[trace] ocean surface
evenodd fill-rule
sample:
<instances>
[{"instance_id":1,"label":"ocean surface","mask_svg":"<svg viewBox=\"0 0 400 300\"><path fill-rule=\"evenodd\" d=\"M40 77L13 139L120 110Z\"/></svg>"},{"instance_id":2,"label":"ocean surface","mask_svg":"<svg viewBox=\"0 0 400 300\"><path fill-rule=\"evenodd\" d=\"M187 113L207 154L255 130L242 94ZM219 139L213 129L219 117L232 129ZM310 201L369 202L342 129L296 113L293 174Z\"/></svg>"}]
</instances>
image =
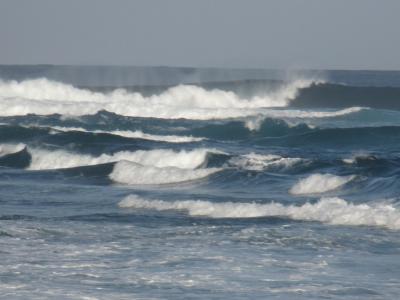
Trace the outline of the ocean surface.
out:
<instances>
[{"instance_id":1,"label":"ocean surface","mask_svg":"<svg viewBox=\"0 0 400 300\"><path fill-rule=\"evenodd\" d=\"M0 66L0 299L379 299L400 299L400 72L350 71L303 71L195 69L190 68L102 67L42 66Z\"/></svg>"}]
</instances>

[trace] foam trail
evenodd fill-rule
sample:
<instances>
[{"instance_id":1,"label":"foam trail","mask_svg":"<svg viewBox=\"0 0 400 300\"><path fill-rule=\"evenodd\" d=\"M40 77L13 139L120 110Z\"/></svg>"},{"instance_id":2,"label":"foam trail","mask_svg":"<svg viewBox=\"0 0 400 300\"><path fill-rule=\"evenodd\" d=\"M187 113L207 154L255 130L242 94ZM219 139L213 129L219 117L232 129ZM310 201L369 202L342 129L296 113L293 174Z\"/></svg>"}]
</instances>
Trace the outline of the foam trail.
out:
<instances>
[{"instance_id":1,"label":"foam trail","mask_svg":"<svg viewBox=\"0 0 400 300\"><path fill-rule=\"evenodd\" d=\"M0 157L10 154L16 153L21 151L27 146L24 144L21 143L17 144L0 144Z\"/></svg>"},{"instance_id":2,"label":"foam trail","mask_svg":"<svg viewBox=\"0 0 400 300\"><path fill-rule=\"evenodd\" d=\"M299 158L288 158L282 157L278 155L273 155L269 154L265 155L253 153L248 154L237 157L235 157L229 160L229 164L243 169L255 171L261 171L266 169L270 167L274 167L289 168L294 166L306 160Z\"/></svg>"},{"instance_id":3,"label":"foam trail","mask_svg":"<svg viewBox=\"0 0 400 300\"><path fill-rule=\"evenodd\" d=\"M161 94L145 97L138 93L131 93L122 89L117 89L110 93L100 93L74 87L70 85L45 79L35 79L33 80L0 82L0 115L7 116L32 114L47 115L57 113L71 115L79 115L94 114L101 110L106 110L120 115L143 117L200 119L231 118L259 114L260 108L275 107L286 107L297 95L299 90L310 86L315 82L308 80L297 80L283 86L279 89L261 97L254 97L250 99L242 99L233 92L218 90L207 90L198 86L182 85L170 88Z\"/></svg>"},{"instance_id":4,"label":"foam trail","mask_svg":"<svg viewBox=\"0 0 400 300\"><path fill-rule=\"evenodd\" d=\"M193 200L168 202L168 201L143 199L136 195L131 195L119 202L119 206L123 208L152 209L160 211L171 210L186 210L190 216L202 216L214 218L244 218L267 217L286 217L294 220L315 221L336 225L371 226L378 226L396 230L400 230L400 211L391 205L382 203L374 205L362 204L352 204L340 198L322 198L316 204L306 203L300 206L291 205L285 206L279 203L270 203L266 204L229 202L215 203L207 201Z\"/></svg>"},{"instance_id":5,"label":"foam trail","mask_svg":"<svg viewBox=\"0 0 400 300\"><path fill-rule=\"evenodd\" d=\"M107 131L99 130L95 130L91 131L80 127L67 127L53 126L50 128L60 131L64 132L73 131L87 132L96 133L100 133L116 135L129 138L137 138L156 141L162 141L172 143L185 143L196 142L204 140L206 138L187 136L165 135L156 135L145 133L139 130L134 131L122 130Z\"/></svg>"},{"instance_id":6,"label":"foam trail","mask_svg":"<svg viewBox=\"0 0 400 300\"><path fill-rule=\"evenodd\" d=\"M304 194L321 193L333 190L338 188L344 185L354 179L355 177L354 175L350 176L338 176L330 174L313 174L306 178L300 180L290 189L290 193L298 195Z\"/></svg>"},{"instance_id":7,"label":"foam trail","mask_svg":"<svg viewBox=\"0 0 400 300\"><path fill-rule=\"evenodd\" d=\"M95 157L90 155L73 153L62 150L51 151L42 149L30 149L28 150L32 157L29 169L33 170L54 169L69 168L81 166L94 165L113 162L117 162L123 160L134 162L139 164L157 167L161 168L166 167L175 167L185 169L194 169L205 163L207 158L208 153L214 151L211 149L197 149L190 151L182 150L178 152L167 149L160 149L145 151L141 150L133 152L127 151L123 151L112 154L113 155L104 154Z\"/></svg>"},{"instance_id":8,"label":"foam trail","mask_svg":"<svg viewBox=\"0 0 400 300\"><path fill-rule=\"evenodd\" d=\"M114 181L119 183L136 185L143 184L170 184L201 179L221 170L216 168L200 169L183 169L175 167L165 167L161 168L152 166L145 166L135 163L127 161L119 161L114 167L113 172L108 176Z\"/></svg>"}]
</instances>

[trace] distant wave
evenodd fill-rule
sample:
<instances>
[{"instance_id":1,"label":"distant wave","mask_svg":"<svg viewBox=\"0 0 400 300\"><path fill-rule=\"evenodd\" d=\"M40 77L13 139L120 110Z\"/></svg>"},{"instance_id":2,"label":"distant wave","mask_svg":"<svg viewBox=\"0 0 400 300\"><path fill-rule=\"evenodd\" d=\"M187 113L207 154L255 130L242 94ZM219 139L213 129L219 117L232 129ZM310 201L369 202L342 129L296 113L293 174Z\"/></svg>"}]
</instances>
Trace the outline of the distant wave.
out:
<instances>
[{"instance_id":1,"label":"distant wave","mask_svg":"<svg viewBox=\"0 0 400 300\"><path fill-rule=\"evenodd\" d=\"M131 195L122 200L118 205L123 208L142 209L149 209L161 211L170 210L182 210L187 211L190 216L201 216L213 218L245 218L268 217L283 217L295 220L308 221L317 221L334 225L373 226L385 227L396 230L400 230L400 211L390 204L378 203L373 205L365 204L356 204L350 203L340 198L323 198L314 204L310 203L306 203L300 206L290 205L286 206L282 204L273 202L268 204L252 203L226 202L215 202L196 200L176 201L149 200L135 195Z\"/></svg>"},{"instance_id":2,"label":"distant wave","mask_svg":"<svg viewBox=\"0 0 400 300\"><path fill-rule=\"evenodd\" d=\"M314 84L307 88L300 90L295 100L291 102L292 105L297 107L308 108L341 108L355 106L383 109L389 109L400 110L400 87L384 87L352 86L327 83L322 84Z\"/></svg>"},{"instance_id":3,"label":"distant wave","mask_svg":"<svg viewBox=\"0 0 400 300\"><path fill-rule=\"evenodd\" d=\"M85 115L94 114L101 110L106 110L120 115L142 117L152 117L169 119L173 118L202 119L214 119L247 116L257 114L260 108L277 107L285 107L296 97L300 89L310 86L314 81L308 80L296 80L261 96L254 96L248 99L241 98L233 92L216 89L208 90L198 86L190 85L181 85L170 88L160 94L146 97L139 93L129 92L123 89L118 89L108 93L95 92L70 85L45 79L35 79L18 82L14 81L0 82L0 116L11 116L31 114L46 115L53 114L78 115Z\"/></svg>"},{"instance_id":4,"label":"distant wave","mask_svg":"<svg viewBox=\"0 0 400 300\"><path fill-rule=\"evenodd\" d=\"M42 78L20 81L0 81L0 116L12 116L32 114L42 115L57 114L80 116L81 115L92 115L104 110L125 116L138 117L149 117L169 119L177 119L182 118L198 120L235 118L262 114L271 117L327 117L354 112L361 107L366 107L390 109L400 109L400 87L354 87L336 84L325 83L318 80L309 80L301 79L288 83L275 84L271 88L271 83L260 81L243 81L221 84L221 88L215 83L211 89L197 85L180 85L172 87L164 87L164 90L154 89L158 93L147 95L125 89L116 89L109 91L96 91L75 87L71 85ZM291 112L265 110L266 108L289 107L297 108L346 108L347 110L335 113L323 112L310 112L291 110ZM242 93L239 91L249 89L248 85L258 87L256 92Z\"/></svg>"}]
</instances>

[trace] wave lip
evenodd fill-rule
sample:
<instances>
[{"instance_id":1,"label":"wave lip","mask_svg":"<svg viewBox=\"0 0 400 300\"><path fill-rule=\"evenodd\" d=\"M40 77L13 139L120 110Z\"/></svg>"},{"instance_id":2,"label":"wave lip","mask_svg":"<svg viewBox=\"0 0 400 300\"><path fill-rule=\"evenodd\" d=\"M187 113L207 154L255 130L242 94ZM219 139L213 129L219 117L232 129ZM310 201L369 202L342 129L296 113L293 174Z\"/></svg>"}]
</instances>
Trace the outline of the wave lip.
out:
<instances>
[{"instance_id":1,"label":"wave lip","mask_svg":"<svg viewBox=\"0 0 400 300\"><path fill-rule=\"evenodd\" d=\"M355 178L355 175L347 176L338 176L330 174L313 174L300 180L290 189L290 193L296 195L308 194L319 193L323 193L329 191L334 190L346 184Z\"/></svg>"},{"instance_id":2,"label":"wave lip","mask_svg":"<svg viewBox=\"0 0 400 300\"><path fill-rule=\"evenodd\" d=\"M0 157L6 156L7 155L16 153L21 151L27 146L24 144L20 143L18 144L0 144Z\"/></svg>"},{"instance_id":3,"label":"wave lip","mask_svg":"<svg viewBox=\"0 0 400 300\"><path fill-rule=\"evenodd\" d=\"M152 166L147 166L127 161L121 161L116 164L112 172L109 176L113 181L124 184L140 185L141 184L150 185L169 184L197 180L208 176L221 170L220 168L192 169L184 169L176 167L163 167L163 168Z\"/></svg>"},{"instance_id":4,"label":"wave lip","mask_svg":"<svg viewBox=\"0 0 400 300\"><path fill-rule=\"evenodd\" d=\"M130 195L117 204L122 208L151 209L160 211L171 210L182 210L187 211L190 216L201 216L213 218L244 218L267 217L286 217L294 220L307 221L316 221L334 225L373 226L384 227L395 230L400 230L400 211L396 208L389 204L379 203L375 205L361 204L355 204L347 202L343 199L337 197L329 198L323 198L314 204L310 203L306 203L300 206L291 205L287 206L274 202L266 204L229 202L215 203L207 201L196 200L176 201L148 200L135 195Z\"/></svg>"}]
</instances>

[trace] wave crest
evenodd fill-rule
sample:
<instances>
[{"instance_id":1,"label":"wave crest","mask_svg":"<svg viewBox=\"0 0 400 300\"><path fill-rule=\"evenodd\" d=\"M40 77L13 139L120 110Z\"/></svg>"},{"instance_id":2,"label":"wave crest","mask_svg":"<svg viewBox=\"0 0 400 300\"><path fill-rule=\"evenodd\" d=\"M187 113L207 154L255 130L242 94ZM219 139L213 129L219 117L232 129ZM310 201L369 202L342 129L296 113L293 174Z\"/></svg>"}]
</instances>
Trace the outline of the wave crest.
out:
<instances>
[{"instance_id":1,"label":"wave crest","mask_svg":"<svg viewBox=\"0 0 400 300\"><path fill-rule=\"evenodd\" d=\"M261 171L271 167L289 168L293 166L298 164L304 160L299 158L282 157L278 155L274 155L270 154L265 155L253 153L250 153L245 155L234 157L229 160L229 164L243 169L254 171Z\"/></svg>"},{"instance_id":2,"label":"wave crest","mask_svg":"<svg viewBox=\"0 0 400 300\"><path fill-rule=\"evenodd\" d=\"M400 230L400 211L391 205L382 203L374 205L349 203L340 198L323 198L314 204L310 203L306 203L300 206L291 205L287 206L279 203L260 204L256 203L243 203L229 202L215 203L207 201L194 200L180 201L147 200L136 195L130 195L122 200L118 205L123 208L150 209L161 211L170 210L182 210L187 211L190 216L202 216L214 218L244 218L267 217L286 217L294 220L315 221L336 225L371 226L378 226L396 230Z\"/></svg>"},{"instance_id":3,"label":"wave crest","mask_svg":"<svg viewBox=\"0 0 400 300\"><path fill-rule=\"evenodd\" d=\"M194 169L184 169L176 167L163 167L163 168L151 166L146 166L127 161L120 161L115 165L113 170L109 177L114 181L119 183L135 185L145 184L148 185L168 184L177 183L201 179L221 170L218 168Z\"/></svg>"},{"instance_id":4,"label":"wave crest","mask_svg":"<svg viewBox=\"0 0 400 300\"><path fill-rule=\"evenodd\" d=\"M348 176L338 176L330 174L313 174L300 180L290 189L290 193L297 195L306 194L318 193L322 193L336 189L344 185L354 179L355 177L354 175Z\"/></svg>"},{"instance_id":5,"label":"wave crest","mask_svg":"<svg viewBox=\"0 0 400 300\"><path fill-rule=\"evenodd\" d=\"M207 156L211 149L197 149L190 151L182 150L178 152L167 149L158 149L146 151L140 150L132 152L128 151L122 151L111 154L103 154L99 156L95 156L84 154L71 153L63 150L56 150L52 151L41 149L29 149L32 158L29 169L33 170L56 169L68 168L116 162L125 160L143 165L155 166L160 168L167 167L176 167L184 169L193 169L198 167L206 162Z\"/></svg>"}]
</instances>

